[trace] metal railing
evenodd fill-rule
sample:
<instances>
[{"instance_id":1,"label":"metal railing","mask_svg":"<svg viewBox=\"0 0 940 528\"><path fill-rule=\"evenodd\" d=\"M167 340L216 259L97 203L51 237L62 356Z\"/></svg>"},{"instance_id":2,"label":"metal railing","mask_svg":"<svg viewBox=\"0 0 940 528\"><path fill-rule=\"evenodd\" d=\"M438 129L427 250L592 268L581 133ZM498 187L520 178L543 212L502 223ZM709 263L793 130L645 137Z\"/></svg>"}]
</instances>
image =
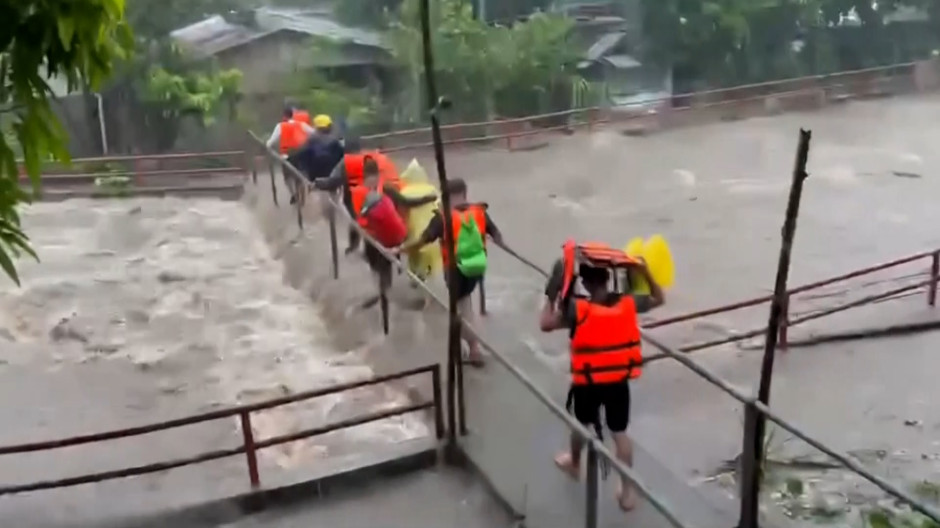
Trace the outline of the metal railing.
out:
<instances>
[{"instance_id":1,"label":"metal railing","mask_svg":"<svg viewBox=\"0 0 940 528\"><path fill-rule=\"evenodd\" d=\"M919 86L917 71L921 64L937 68L937 61L921 61L821 75L779 80L705 91L671 95L637 104L609 107L588 107L522 117L441 125L445 146L472 145L501 142L511 151L518 148L518 140L550 132L568 131L583 128L589 131L606 124L631 122L667 127L678 126L688 122L702 122L695 117L740 118L749 115L764 115L782 110L822 106L836 101L902 91L915 91L934 88L934 86ZM432 148L430 128L422 127L362 137L365 144L390 152Z\"/></svg>"},{"instance_id":2,"label":"metal railing","mask_svg":"<svg viewBox=\"0 0 940 528\"><path fill-rule=\"evenodd\" d=\"M107 197L138 195L163 195L235 194L243 188L242 178L247 172L251 162L243 150L146 155L112 156L74 159L69 164L47 163L41 167L40 184L36 197L40 199L66 198L76 196ZM27 188L31 183L21 166L20 185Z\"/></svg>"},{"instance_id":3,"label":"metal railing","mask_svg":"<svg viewBox=\"0 0 940 528\"><path fill-rule=\"evenodd\" d=\"M689 358L687 353L671 347L654 337L645 328L642 338L659 351L659 355L675 360L743 405L745 418L743 441L742 474L747 475L759 471L752 457L746 455L754 449L757 417L761 415L838 462L901 502L936 522L940 522L940 512L866 469L846 455L827 446L777 414L754 397L738 390ZM595 435L576 420L543 390L523 371L482 337L481 333L461 318L460 323L478 339L480 345L572 432L580 436L585 443L587 451L587 466L585 528L598 527L599 489L599 463L604 464L633 484L642 496L674 527L686 528L691 526L682 521L662 497L657 496L632 469L617 458ZM352 219L346 209L331 195L327 217L329 226L333 277L339 277L339 258L336 237L336 220L337 214L368 243L372 245L395 267L407 276L423 294L445 309L447 304L384 247L379 244ZM272 197L277 205L276 168L280 168L283 175L302 197L315 190L299 171L266 146L261 138L249 133L268 160ZM456 365L456 386L448 384L447 391L456 391L456 403L449 405L449 432L451 441L456 443L456 433L467 434L462 365ZM938 251L932 251L890 263L895 266L929 256L934 257L931 280L920 285L930 285L930 300L935 299ZM389 316L385 290L380 291L383 329L388 334ZM304 230L303 209L304 199L297 199L294 206L299 229ZM854 277L865 273L855 272L823 282L829 283ZM868 273L891 266L883 265L862 271ZM257 183L257 166L252 167L252 180ZM792 293L806 292L807 286L794 289ZM790 321L790 326L809 319ZM677 321L664 320L658 326ZM767 299L750 301L755 305ZM739 528L757 528L753 524ZM545 270L538 270L542 275L547 276ZM525 265L532 267L526 260Z\"/></svg>"},{"instance_id":4,"label":"metal railing","mask_svg":"<svg viewBox=\"0 0 940 528\"><path fill-rule=\"evenodd\" d=\"M332 386L250 404L241 405L177 419L134 427L47 441L0 446L0 456L51 450L149 434L201 423L238 417L244 441L240 446L209 451L183 458L53 480L46 480L22 484L0 485L0 496L73 486L163 471L243 454L246 458L248 478L252 490L260 488L261 482L257 454L259 450L308 438L408 413L433 409L436 436L443 439L445 427L441 402L441 381L439 365L434 364L386 375ZM357 417L265 439L255 439L250 419L253 413L311 399L424 374L430 374L434 399L361 415Z\"/></svg>"},{"instance_id":5,"label":"metal railing","mask_svg":"<svg viewBox=\"0 0 940 528\"><path fill-rule=\"evenodd\" d=\"M784 309L781 315L778 343L784 349L789 345L788 329L800 324L834 314L925 288L927 305L932 307L936 305L938 280L940 282L940 249L919 253L789 289L783 305ZM927 275L927 279L879 293L870 295L851 301L813 311L807 314L790 318L791 300L797 295L834 284L927 259L931 260L928 271L916 276ZM768 295L653 321L644 325L647 330L762 305L772 301L773 295ZM737 342L763 335L767 328L757 328L720 339L704 341L680 347L679 351L687 353ZM666 357L660 354L646 358L647 362Z\"/></svg>"}]
</instances>

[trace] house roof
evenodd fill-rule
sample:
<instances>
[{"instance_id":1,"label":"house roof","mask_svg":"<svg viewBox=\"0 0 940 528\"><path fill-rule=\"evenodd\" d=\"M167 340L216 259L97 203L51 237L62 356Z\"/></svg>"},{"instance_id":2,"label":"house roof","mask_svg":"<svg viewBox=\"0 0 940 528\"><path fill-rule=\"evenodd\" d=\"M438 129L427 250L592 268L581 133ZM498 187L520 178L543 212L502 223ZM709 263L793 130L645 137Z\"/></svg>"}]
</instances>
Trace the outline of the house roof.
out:
<instances>
[{"instance_id":1,"label":"house roof","mask_svg":"<svg viewBox=\"0 0 940 528\"><path fill-rule=\"evenodd\" d=\"M591 46L585 54L584 58L588 61L596 61L608 54L616 48L626 36L626 32L619 31L602 34Z\"/></svg>"},{"instance_id":2,"label":"house roof","mask_svg":"<svg viewBox=\"0 0 940 528\"><path fill-rule=\"evenodd\" d=\"M601 60L606 62L615 68L620 69L630 69L642 66L642 64L632 56L624 54L620 54L616 55L609 55L602 58Z\"/></svg>"},{"instance_id":3,"label":"house roof","mask_svg":"<svg viewBox=\"0 0 940 528\"><path fill-rule=\"evenodd\" d=\"M258 8L254 13L257 29L231 23L218 15L173 31L170 36L186 46L199 56L210 56L240 46L281 31L289 31L306 35L326 38L371 47L384 48L380 37L376 32L341 25L320 14L318 10Z\"/></svg>"},{"instance_id":4,"label":"house roof","mask_svg":"<svg viewBox=\"0 0 940 528\"><path fill-rule=\"evenodd\" d=\"M273 30L255 30L228 22L221 16L217 15L207 19L173 31L169 34L172 38L182 43L200 56L210 56L225 50L248 43L273 33Z\"/></svg>"},{"instance_id":5,"label":"house roof","mask_svg":"<svg viewBox=\"0 0 940 528\"><path fill-rule=\"evenodd\" d=\"M324 37L370 47L383 47L382 39L378 33L374 31L342 25L325 16L318 15L316 11L308 11L300 9L286 9L260 8L255 12L257 22L260 27L272 29L285 29L307 34L313 36Z\"/></svg>"}]
</instances>

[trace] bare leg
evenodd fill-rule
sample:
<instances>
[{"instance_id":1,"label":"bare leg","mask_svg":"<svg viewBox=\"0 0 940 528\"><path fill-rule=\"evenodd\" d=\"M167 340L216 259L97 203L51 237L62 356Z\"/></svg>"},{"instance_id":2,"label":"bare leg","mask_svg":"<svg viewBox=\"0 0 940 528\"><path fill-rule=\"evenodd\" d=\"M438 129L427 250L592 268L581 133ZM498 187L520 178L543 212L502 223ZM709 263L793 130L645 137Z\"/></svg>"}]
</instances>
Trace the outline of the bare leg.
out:
<instances>
[{"instance_id":1,"label":"bare leg","mask_svg":"<svg viewBox=\"0 0 940 528\"><path fill-rule=\"evenodd\" d=\"M484 360L480 350L479 344L475 336L465 324L462 332L464 340L467 342L469 351L467 358L465 362L473 366L480 367L484 366ZM468 295L458 302L458 312L467 323L472 326L476 326L476 319L472 301L472 295Z\"/></svg>"},{"instance_id":2,"label":"bare leg","mask_svg":"<svg viewBox=\"0 0 940 528\"><path fill-rule=\"evenodd\" d=\"M633 449L632 442L626 432L612 433L615 449L617 457L629 467L633 467ZM621 508L625 511L630 511L636 507L637 499L637 493L635 488L626 478L622 478L620 489L618 493L618 501Z\"/></svg>"},{"instance_id":3,"label":"bare leg","mask_svg":"<svg viewBox=\"0 0 940 528\"><path fill-rule=\"evenodd\" d=\"M581 455L583 448L583 442L579 435L573 433L570 437L570 446L569 451L564 451L555 456L555 464L563 471L576 480L580 479L580 465Z\"/></svg>"}]
</instances>

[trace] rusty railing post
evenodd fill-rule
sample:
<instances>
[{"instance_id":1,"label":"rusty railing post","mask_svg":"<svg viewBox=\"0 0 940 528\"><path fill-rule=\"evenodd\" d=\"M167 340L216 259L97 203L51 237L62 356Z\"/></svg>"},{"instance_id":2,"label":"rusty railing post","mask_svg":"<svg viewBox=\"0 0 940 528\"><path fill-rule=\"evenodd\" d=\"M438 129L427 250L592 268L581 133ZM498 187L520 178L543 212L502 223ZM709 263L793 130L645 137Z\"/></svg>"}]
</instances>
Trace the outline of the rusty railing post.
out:
<instances>
[{"instance_id":1,"label":"rusty railing post","mask_svg":"<svg viewBox=\"0 0 940 528\"><path fill-rule=\"evenodd\" d=\"M298 227L301 232L304 230L303 211L307 189L303 182L298 180L296 175L291 175L295 181L296 197L295 196L296 206L296 218Z\"/></svg>"},{"instance_id":2,"label":"rusty railing post","mask_svg":"<svg viewBox=\"0 0 940 528\"><path fill-rule=\"evenodd\" d=\"M335 279L339 279L339 267L338 244L336 226L336 210L332 203L329 203L328 210L328 218L330 239L333 277Z\"/></svg>"},{"instance_id":3,"label":"rusty railing post","mask_svg":"<svg viewBox=\"0 0 940 528\"><path fill-rule=\"evenodd\" d=\"M253 437L253 433L251 425L249 412L243 410L239 415L243 435L245 451L247 460L250 483L253 490L260 488L260 479L257 460L255 442Z\"/></svg>"},{"instance_id":4,"label":"rusty railing post","mask_svg":"<svg viewBox=\"0 0 940 528\"><path fill-rule=\"evenodd\" d=\"M389 304L387 294L387 288L384 279L380 277L379 294L379 299L382 321L384 335L389 335L390 331L389 312Z\"/></svg>"},{"instance_id":5,"label":"rusty railing post","mask_svg":"<svg viewBox=\"0 0 940 528\"><path fill-rule=\"evenodd\" d=\"M758 409L752 404L745 404L744 411L743 445L738 470L740 486L740 516L737 528L757 528L759 511L759 486L753 486L752 483L760 481L760 461L755 449L758 420Z\"/></svg>"},{"instance_id":6,"label":"rusty railing post","mask_svg":"<svg viewBox=\"0 0 940 528\"><path fill-rule=\"evenodd\" d=\"M459 361L457 366L456 379L456 402L457 422L460 436L464 436L468 434L466 415L466 408L464 382L464 375L463 362Z\"/></svg>"},{"instance_id":7,"label":"rusty railing post","mask_svg":"<svg viewBox=\"0 0 940 528\"><path fill-rule=\"evenodd\" d=\"M276 186L275 165L274 161L270 158L270 154L268 154L269 158L268 160L269 166L269 173L271 181L271 186L272 196L273 202L275 206L279 206L278 199L278 195Z\"/></svg>"},{"instance_id":8,"label":"rusty railing post","mask_svg":"<svg viewBox=\"0 0 940 528\"><path fill-rule=\"evenodd\" d=\"M934 252L932 255L931 270L931 282L928 288L928 305L932 307L936 305L937 292L938 286L937 281L940 280L940 252Z\"/></svg>"},{"instance_id":9,"label":"rusty railing post","mask_svg":"<svg viewBox=\"0 0 940 528\"><path fill-rule=\"evenodd\" d=\"M594 444L595 440L591 439L587 444L587 449L586 490L586 501L585 528L597 528L599 519L598 511L599 509L599 464L598 455Z\"/></svg>"},{"instance_id":10,"label":"rusty railing post","mask_svg":"<svg viewBox=\"0 0 940 528\"><path fill-rule=\"evenodd\" d=\"M255 165L252 157L249 150L244 152L244 167L246 176L251 172L252 181L253 185L257 183L257 174L255 169Z\"/></svg>"},{"instance_id":11,"label":"rusty railing post","mask_svg":"<svg viewBox=\"0 0 940 528\"><path fill-rule=\"evenodd\" d=\"M788 347L788 337L789 315L789 305L790 299L789 295L783 296L778 333L778 345L782 350L786 350Z\"/></svg>"},{"instance_id":12,"label":"rusty railing post","mask_svg":"<svg viewBox=\"0 0 940 528\"><path fill-rule=\"evenodd\" d=\"M432 388L434 404L435 404L434 413L435 430L437 439L443 439L445 435L445 427L443 411L442 383L441 379L440 364L435 364L432 373Z\"/></svg>"},{"instance_id":13,"label":"rusty railing post","mask_svg":"<svg viewBox=\"0 0 940 528\"><path fill-rule=\"evenodd\" d=\"M506 147L507 151L513 151L513 131L514 123L506 122L504 128L506 136Z\"/></svg>"}]
</instances>

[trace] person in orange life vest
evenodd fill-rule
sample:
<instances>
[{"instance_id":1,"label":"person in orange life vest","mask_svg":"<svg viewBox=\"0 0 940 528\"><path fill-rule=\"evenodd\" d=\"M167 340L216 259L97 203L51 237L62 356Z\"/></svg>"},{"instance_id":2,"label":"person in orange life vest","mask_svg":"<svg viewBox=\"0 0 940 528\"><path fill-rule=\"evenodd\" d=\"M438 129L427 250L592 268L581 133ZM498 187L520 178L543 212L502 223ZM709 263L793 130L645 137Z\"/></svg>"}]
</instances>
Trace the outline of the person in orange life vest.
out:
<instances>
[{"instance_id":1,"label":"person in orange life vest","mask_svg":"<svg viewBox=\"0 0 940 528\"><path fill-rule=\"evenodd\" d=\"M575 417L582 425L594 427L600 433L600 407L604 408L607 426L613 438L618 458L632 467L633 449L627 431L630 415L630 399L629 380L640 377L639 364L642 360L638 315L663 304L664 294L641 259L636 264L650 287L650 295L623 294L609 291L610 274L607 268L593 266L586 262L578 263L578 276L588 296L575 296L572 288L562 294L565 266L560 259L554 267L545 289L546 301L540 315L539 327L544 333L567 328L570 337L571 371L571 389L569 395ZM569 449L557 455L555 461L559 468L578 480L583 442L578 434L571 434ZM623 478L617 497L621 508L627 512L636 506L636 490Z\"/></svg>"},{"instance_id":2,"label":"person in orange life vest","mask_svg":"<svg viewBox=\"0 0 940 528\"><path fill-rule=\"evenodd\" d=\"M377 161L372 156L366 155L363 164L363 184L354 187L350 190L351 206L358 224L372 234L380 243L387 244L386 249L391 249L401 244L407 235L407 231L403 221L399 215L398 210L424 205L435 201L436 197L407 198L401 195L397 184L382 177ZM376 248L367 242L364 249L364 256L370 268L378 278L380 290L391 286L392 276L392 263ZM375 304L380 298L376 295L362 303L362 308L367 308ZM381 214L363 211L370 206L382 209ZM389 204L378 204L379 200L389 200ZM391 240L382 240L388 236L392 236ZM381 233L390 234L383 237ZM382 222L386 225L375 225Z\"/></svg>"},{"instance_id":3,"label":"person in orange life vest","mask_svg":"<svg viewBox=\"0 0 940 528\"><path fill-rule=\"evenodd\" d=\"M335 166L328 177L316 182L317 189L332 191L343 188L343 201L352 216L353 214L350 190L362 184L364 161L367 155L372 157L378 165L381 177L388 182L397 182L398 175L393 162L386 156L376 151L364 151L358 138L348 137L345 141L343 160ZM360 241L359 234L352 228L349 232L349 242L345 252L347 256L358 248Z\"/></svg>"},{"instance_id":4,"label":"person in orange life vest","mask_svg":"<svg viewBox=\"0 0 940 528\"><path fill-rule=\"evenodd\" d=\"M467 185L463 179L454 179L449 181L446 190L449 196L452 209L451 213L455 231L453 239L457 241L464 218L468 216L473 220L484 239L488 236L496 245L511 252L504 242L500 231L487 212L487 205L483 203L472 203L468 201ZM473 308L472 294L483 277L467 277L458 270L448 283L450 287L456 288L458 299L458 308L461 315L470 325L476 325L476 314ZM443 216L439 214L432 218L425 230L419 238L396 251L405 253L441 239L445 271L450 269L443 246L445 224ZM484 362L477 340L471 332L465 331L461 333L467 342L469 350L464 362L476 367L482 367Z\"/></svg>"},{"instance_id":5,"label":"person in orange life vest","mask_svg":"<svg viewBox=\"0 0 940 528\"><path fill-rule=\"evenodd\" d=\"M295 106L293 110L292 118L296 121L310 125L315 126L311 121L310 114L306 111Z\"/></svg>"},{"instance_id":6,"label":"person in orange life vest","mask_svg":"<svg viewBox=\"0 0 940 528\"><path fill-rule=\"evenodd\" d=\"M276 125L271 135L266 143L269 148L273 149L277 147L282 156L285 157L293 150L302 146L306 140L307 136L316 132L310 125L293 119L294 110L288 106L283 112L283 118L281 122Z\"/></svg>"}]
</instances>

